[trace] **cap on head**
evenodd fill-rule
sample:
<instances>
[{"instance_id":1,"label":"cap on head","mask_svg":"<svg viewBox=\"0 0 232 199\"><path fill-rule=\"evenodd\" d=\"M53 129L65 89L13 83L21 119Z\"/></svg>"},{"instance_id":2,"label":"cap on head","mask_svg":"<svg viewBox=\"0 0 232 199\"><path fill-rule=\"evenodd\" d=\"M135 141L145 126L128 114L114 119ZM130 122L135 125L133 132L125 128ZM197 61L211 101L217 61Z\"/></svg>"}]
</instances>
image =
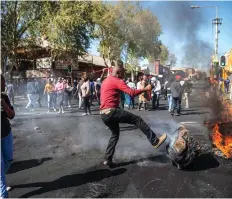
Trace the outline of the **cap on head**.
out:
<instances>
[{"instance_id":1,"label":"cap on head","mask_svg":"<svg viewBox=\"0 0 232 199\"><path fill-rule=\"evenodd\" d=\"M180 80L182 78L180 77L182 76L179 75L175 76L176 81L177 80Z\"/></svg>"}]
</instances>

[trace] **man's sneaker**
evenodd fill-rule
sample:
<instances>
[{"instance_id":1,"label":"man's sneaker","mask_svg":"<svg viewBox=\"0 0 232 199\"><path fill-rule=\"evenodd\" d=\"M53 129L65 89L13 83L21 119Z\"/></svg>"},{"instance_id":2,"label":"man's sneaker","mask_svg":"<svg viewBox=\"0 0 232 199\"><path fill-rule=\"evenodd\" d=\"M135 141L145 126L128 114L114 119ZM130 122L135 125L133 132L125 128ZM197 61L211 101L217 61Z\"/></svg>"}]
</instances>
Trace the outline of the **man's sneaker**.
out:
<instances>
[{"instance_id":1,"label":"man's sneaker","mask_svg":"<svg viewBox=\"0 0 232 199\"><path fill-rule=\"evenodd\" d=\"M180 116L180 113L177 113L176 116Z\"/></svg>"},{"instance_id":2,"label":"man's sneaker","mask_svg":"<svg viewBox=\"0 0 232 199\"><path fill-rule=\"evenodd\" d=\"M71 108L71 105L67 106L70 108Z\"/></svg>"},{"instance_id":3,"label":"man's sneaker","mask_svg":"<svg viewBox=\"0 0 232 199\"><path fill-rule=\"evenodd\" d=\"M54 111L58 111L54 108L53 109Z\"/></svg>"},{"instance_id":4,"label":"man's sneaker","mask_svg":"<svg viewBox=\"0 0 232 199\"><path fill-rule=\"evenodd\" d=\"M8 192L12 190L12 188L11 187L7 187L7 189L6 189Z\"/></svg>"},{"instance_id":5,"label":"man's sneaker","mask_svg":"<svg viewBox=\"0 0 232 199\"><path fill-rule=\"evenodd\" d=\"M62 115L63 114L66 112L62 111Z\"/></svg>"},{"instance_id":6,"label":"man's sneaker","mask_svg":"<svg viewBox=\"0 0 232 199\"><path fill-rule=\"evenodd\" d=\"M112 166L116 164L114 161L105 160L103 163L105 165Z\"/></svg>"},{"instance_id":7,"label":"man's sneaker","mask_svg":"<svg viewBox=\"0 0 232 199\"><path fill-rule=\"evenodd\" d=\"M83 113L82 116L86 116L87 114L88 113Z\"/></svg>"},{"instance_id":8,"label":"man's sneaker","mask_svg":"<svg viewBox=\"0 0 232 199\"><path fill-rule=\"evenodd\" d=\"M87 113L87 115L92 115L92 113Z\"/></svg>"},{"instance_id":9,"label":"man's sneaker","mask_svg":"<svg viewBox=\"0 0 232 199\"><path fill-rule=\"evenodd\" d=\"M157 143L152 146L156 149L162 144L163 144L167 137L167 134L163 134L160 138L159 137Z\"/></svg>"}]
</instances>

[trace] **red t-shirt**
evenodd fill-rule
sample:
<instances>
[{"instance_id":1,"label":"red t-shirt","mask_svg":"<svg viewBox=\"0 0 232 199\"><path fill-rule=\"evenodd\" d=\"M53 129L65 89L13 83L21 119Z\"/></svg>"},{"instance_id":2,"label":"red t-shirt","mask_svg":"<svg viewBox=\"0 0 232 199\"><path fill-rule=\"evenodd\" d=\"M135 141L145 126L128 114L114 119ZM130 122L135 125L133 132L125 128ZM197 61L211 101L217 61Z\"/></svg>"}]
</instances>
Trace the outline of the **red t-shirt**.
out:
<instances>
[{"instance_id":1,"label":"red t-shirt","mask_svg":"<svg viewBox=\"0 0 232 199\"><path fill-rule=\"evenodd\" d=\"M114 77L111 75L104 80L101 86L101 95L100 99L101 103L100 109L102 110L108 108L118 108L120 103L120 91L122 91L127 94L131 96L136 96L145 91L141 90L132 89L126 85L126 84L123 80L116 77Z\"/></svg>"}]
</instances>

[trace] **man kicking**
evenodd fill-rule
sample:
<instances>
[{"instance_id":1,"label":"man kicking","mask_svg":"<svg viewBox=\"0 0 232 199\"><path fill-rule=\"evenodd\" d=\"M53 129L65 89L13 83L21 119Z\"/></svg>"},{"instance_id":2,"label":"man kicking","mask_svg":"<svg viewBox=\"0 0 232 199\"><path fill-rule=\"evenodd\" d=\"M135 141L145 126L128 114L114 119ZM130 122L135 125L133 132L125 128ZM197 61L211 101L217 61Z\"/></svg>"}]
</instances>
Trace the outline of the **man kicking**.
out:
<instances>
[{"instance_id":1,"label":"man kicking","mask_svg":"<svg viewBox=\"0 0 232 199\"><path fill-rule=\"evenodd\" d=\"M124 75L124 70L122 66L122 62L118 60L118 63L113 68L112 72L103 82L101 88L101 93L100 102L101 100L100 113L101 117L106 126L111 130L112 134L107 147L105 155L105 161L102 163L105 165L113 165L113 157L115 150L116 145L118 141L120 132L119 123L124 123L133 124L139 128L147 137L149 141L153 146L154 148L158 148L166 139L168 135L164 134L158 139L156 135L144 121L140 117L129 112L123 110L119 108L120 98L120 91L122 91L133 97L134 97L144 92L148 91L152 89L151 85L146 86L144 89L138 90L129 88L126 84L122 79Z\"/></svg>"}]
</instances>

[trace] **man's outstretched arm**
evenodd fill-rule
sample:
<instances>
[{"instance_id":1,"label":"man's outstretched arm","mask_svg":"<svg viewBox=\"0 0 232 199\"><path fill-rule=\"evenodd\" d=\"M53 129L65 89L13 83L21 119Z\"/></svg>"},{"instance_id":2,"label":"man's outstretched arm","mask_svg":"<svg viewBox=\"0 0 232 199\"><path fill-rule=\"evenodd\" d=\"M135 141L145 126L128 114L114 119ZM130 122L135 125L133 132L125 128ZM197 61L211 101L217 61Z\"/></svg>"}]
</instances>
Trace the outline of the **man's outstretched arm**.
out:
<instances>
[{"instance_id":1,"label":"man's outstretched arm","mask_svg":"<svg viewBox=\"0 0 232 199\"><path fill-rule=\"evenodd\" d=\"M127 94L133 97L134 97L141 94L142 93L146 91L152 90L151 89L151 85L146 86L144 89L132 89L129 87L127 85L123 80L118 79L116 83L117 89L122 91Z\"/></svg>"}]
</instances>

